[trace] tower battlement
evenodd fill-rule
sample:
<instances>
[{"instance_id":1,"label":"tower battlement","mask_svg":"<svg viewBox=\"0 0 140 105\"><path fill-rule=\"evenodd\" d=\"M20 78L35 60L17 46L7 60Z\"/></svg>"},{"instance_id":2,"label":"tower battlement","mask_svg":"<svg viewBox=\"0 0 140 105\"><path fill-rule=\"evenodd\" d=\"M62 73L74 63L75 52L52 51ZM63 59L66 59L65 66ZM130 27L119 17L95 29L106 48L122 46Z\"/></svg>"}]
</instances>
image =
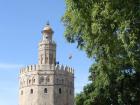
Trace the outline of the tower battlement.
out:
<instances>
[{"instance_id":1,"label":"tower battlement","mask_svg":"<svg viewBox=\"0 0 140 105\"><path fill-rule=\"evenodd\" d=\"M56 71L60 72L64 72L64 71L71 74L74 74L74 69L70 67L62 65L56 65L55 68Z\"/></svg>"},{"instance_id":2,"label":"tower battlement","mask_svg":"<svg viewBox=\"0 0 140 105\"><path fill-rule=\"evenodd\" d=\"M58 73L63 73L61 74L66 73L74 74L74 69L70 67L62 65L40 65L36 64L34 65L29 65L20 69L20 74L24 74L29 72L36 71L41 70L39 71L44 70L54 70Z\"/></svg>"}]
</instances>

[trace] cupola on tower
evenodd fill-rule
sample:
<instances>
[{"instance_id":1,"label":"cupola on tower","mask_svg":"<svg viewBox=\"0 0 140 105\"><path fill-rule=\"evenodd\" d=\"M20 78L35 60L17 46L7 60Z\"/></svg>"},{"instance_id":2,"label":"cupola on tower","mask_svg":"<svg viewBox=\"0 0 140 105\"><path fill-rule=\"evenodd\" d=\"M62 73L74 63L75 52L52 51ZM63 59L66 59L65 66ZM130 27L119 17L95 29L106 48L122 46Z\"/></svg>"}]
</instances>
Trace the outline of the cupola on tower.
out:
<instances>
[{"instance_id":1,"label":"cupola on tower","mask_svg":"<svg viewBox=\"0 0 140 105\"><path fill-rule=\"evenodd\" d=\"M49 24L46 24L42 31L42 38L40 42L39 41L38 64L32 65L30 65L26 67L21 68L19 78L19 105L74 105L74 71L72 68L65 66L65 67L62 65L56 64L56 44L53 40L52 38L54 33L53 30Z\"/></svg>"}]
</instances>

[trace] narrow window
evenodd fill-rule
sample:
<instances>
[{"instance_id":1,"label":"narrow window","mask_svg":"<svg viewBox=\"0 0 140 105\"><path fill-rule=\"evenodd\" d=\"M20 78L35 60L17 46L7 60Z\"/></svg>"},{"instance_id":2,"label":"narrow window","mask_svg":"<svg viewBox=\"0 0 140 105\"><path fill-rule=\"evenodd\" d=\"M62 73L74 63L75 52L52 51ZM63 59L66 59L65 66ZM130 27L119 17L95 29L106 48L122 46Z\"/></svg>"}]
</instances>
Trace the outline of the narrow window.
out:
<instances>
[{"instance_id":1,"label":"narrow window","mask_svg":"<svg viewBox=\"0 0 140 105\"><path fill-rule=\"evenodd\" d=\"M63 93L62 92L61 88L59 88L59 94Z\"/></svg>"},{"instance_id":2,"label":"narrow window","mask_svg":"<svg viewBox=\"0 0 140 105\"><path fill-rule=\"evenodd\" d=\"M32 90L31 88L30 93L33 94L33 89Z\"/></svg>"},{"instance_id":3,"label":"narrow window","mask_svg":"<svg viewBox=\"0 0 140 105\"><path fill-rule=\"evenodd\" d=\"M44 93L48 93L48 91L46 87L44 90Z\"/></svg>"}]
</instances>

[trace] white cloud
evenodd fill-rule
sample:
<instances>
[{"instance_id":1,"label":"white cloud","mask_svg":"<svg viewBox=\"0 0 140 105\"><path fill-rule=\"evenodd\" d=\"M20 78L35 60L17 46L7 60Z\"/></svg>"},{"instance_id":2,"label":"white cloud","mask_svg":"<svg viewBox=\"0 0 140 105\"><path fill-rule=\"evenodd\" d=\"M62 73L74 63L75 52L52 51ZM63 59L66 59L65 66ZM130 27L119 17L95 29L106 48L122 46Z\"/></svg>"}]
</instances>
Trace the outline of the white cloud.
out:
<instances>
[{"instance_id":1,"label":"white cloud","mask_svg":"<svg viewBox=\"0 0 140 105\"><path fill-rule=\"evenodd\" d=\"M21 67L23 67L23 65L21 64L12 64L0 63L0 70L3 69L17 69Z\"/></svg>"}]
</instances>

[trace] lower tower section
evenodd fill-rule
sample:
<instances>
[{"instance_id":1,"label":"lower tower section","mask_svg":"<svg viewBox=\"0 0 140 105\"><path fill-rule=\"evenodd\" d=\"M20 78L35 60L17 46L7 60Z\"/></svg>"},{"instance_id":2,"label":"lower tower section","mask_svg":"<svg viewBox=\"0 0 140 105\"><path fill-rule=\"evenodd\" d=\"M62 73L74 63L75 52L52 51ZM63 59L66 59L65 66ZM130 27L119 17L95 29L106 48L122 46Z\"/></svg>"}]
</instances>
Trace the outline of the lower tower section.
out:
<instances>
[{"instance_id":1,"label":"lower tower section","mask_svg":"<svg viewBox=\"0 0 140 105\"><path fill-rule=\"evenodd\" d=\"M20 72L20 81L19 98L19 105L74 105L74 76L73 69L67 67L56 65L32 65L21 69Z\"/></svg>"}]
</instances>

